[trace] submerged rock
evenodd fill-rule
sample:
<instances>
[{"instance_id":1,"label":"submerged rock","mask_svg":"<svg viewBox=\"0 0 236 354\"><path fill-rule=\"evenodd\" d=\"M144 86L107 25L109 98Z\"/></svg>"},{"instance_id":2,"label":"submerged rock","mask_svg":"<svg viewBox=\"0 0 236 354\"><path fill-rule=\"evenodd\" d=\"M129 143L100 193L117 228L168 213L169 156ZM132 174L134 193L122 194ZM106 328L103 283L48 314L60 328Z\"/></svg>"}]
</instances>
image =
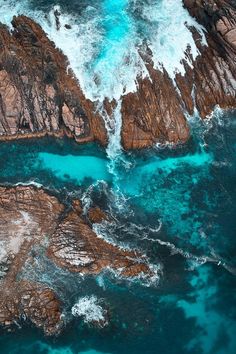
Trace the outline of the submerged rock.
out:
<instances>
[{"instance_id":1,"label":"submerged rock","mask_svg":"<svg viewBox=\"0 0 236 354\"><path fill-rule=\"evenodd\" d=\"M105 220L109 220L109 219L108 215L98 207L91 207L88 211L88 217L90 222L93 223L100 223Z\"/></svg>"},{"instance_id":2,"label":"submerged rock","mask_svg":"<svg viewBox=\"0 0 236 354\"><path fill-rule=\"evenodd\" d=\"M16 325L21 325L22 320L29 320L38 327L42 328L46 334L58 334L64 326L63 314L63 301L54 288L43 282L47 278L47 274L42 274L40 283L26 276L23 270L30 264L30 272L39 272L37 248L43 249L46 259L53 261L56 266L70 272L85 274L97 274L108 268L116 271L119 276L132 278L143 275L152 277L153 273L149 267L144 257L134 251L127 251L110 244L95 234L84 218L78 201L73 202L71 210L67 211L64 205L59 202L57 198L47 193L42 189L26 186L18 186L14 188L0 187L0 217L1 221L0 238L1 251L0 256L1 277L0 298L0 324L9 329Z\"/></svg>"}]
</instances>

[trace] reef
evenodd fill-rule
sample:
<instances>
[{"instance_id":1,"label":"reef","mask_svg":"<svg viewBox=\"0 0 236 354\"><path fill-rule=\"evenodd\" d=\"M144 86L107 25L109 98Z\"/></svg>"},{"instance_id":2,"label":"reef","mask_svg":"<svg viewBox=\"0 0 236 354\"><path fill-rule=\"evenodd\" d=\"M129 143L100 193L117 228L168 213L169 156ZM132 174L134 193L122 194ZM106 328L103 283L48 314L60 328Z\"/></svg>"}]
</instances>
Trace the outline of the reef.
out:
<instances>
[{"instance_id":1,"label":"reef","mask_svg":"<svg viewBox=\"0 0 236 354\"><path fill-rule=\"evenodd\" d=\"M40 274L39 257L42 253L54 266L63 271L80 275L96 275L107 269L112 270L121 278L133 278L141 276L150 277L154 274L150 268L146 259L137 252L118 248L98 237L92 228L92 224L87 216L83 215L80 200L74 200L69 207L62 204L57 198L42 189L29 186L19 186L15 187L0 187L0 217L1 221L0 238L0 325L10 330L26 321L44 330L45 334L50 335L58 334L64 327L66 319L63 312L65 305L61 297L54 288L43 281L43 273L40 281L36 281L26 274L35 272ZM96 208L88 214L101 216L103 213ZM30 266L30 272L26 271ZM49 274L45 274L46 279Z\"/></svg>"}]
</instances>

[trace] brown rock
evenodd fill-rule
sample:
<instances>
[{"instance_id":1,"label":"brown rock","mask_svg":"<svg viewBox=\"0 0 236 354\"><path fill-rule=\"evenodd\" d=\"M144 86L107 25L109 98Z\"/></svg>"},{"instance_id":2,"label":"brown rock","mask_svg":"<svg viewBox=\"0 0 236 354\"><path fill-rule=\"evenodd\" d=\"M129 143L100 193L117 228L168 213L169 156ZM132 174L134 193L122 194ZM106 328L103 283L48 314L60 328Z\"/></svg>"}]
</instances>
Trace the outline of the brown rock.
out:
<instances>
[{"instance_id":1,"label":"brown rock","mask_svg":"<svg viewBox=\"0 0 236 354\"><path fill-rule=\"evenodd\" d=\"M197 0L183 0L184 4L189 11L207 31L206 36L208 46L202 45L199 33L193 28L191 29L200 54L190 67L186 60L182 60L186 70L186 75L177 74L175 79L177 87L170 79L165 71L154 70L149 49L146 49L145 61L151 79L138 79L137 93L131 93L123 97L122 114L123 125L122 130L122 139L123 145L127 149L148 147L158 142L160 143L171 142L175 144L179 142L186 142L191 134L184 114L186 110L192 116L195 106L202 118L210 114L216 105L225 108L236 108L236 1L224 0L211 1ZM186 53L190 59L191 54Z\"/></svg>"},{"instance_id":2,"label":"brown rock","mask_svg":"<svg viewBox=\"0 0 236 354\"><path fill-rule=\"evenodd\" d=\"M29 320L36 326L43 329L45 334L50 335L58 334L61 330L64 324L62 319L61 304L52 290L40 284L24 281L20 281L13 283L8 281L3 283L4 290L0 291L0 325L11 328L15 327L16 324L21 325L25 320Z\"/></svg>"},{"instance_id":3,"label":"brown rock","mask_svg":"<svg viewBox=\"0 0 236 354\"><path fill-rule=\"evenodd\" d=\"M186 64L187 71L184 77L177 76L176 80L183 99L185 102L192 102L195 98L195 103L201 117L204 118L211 113L217 104L222 108L236 108L236 56L235 38L236 24L236 3L232 1L218 0L212 0L208 1L198 0L193 1L185 0L183 2L188 9L191 15L195 17L207 30L206 37L208 46L203 46L196 31L192 29L194 38L200 53L193 65L192 69ZM191 115L192 111L189 104L184 104L187 110ZM189 87L186 91L186 86Z\"/></svg>"},{"instance_id":4,"label":"brown rock","mask_svg":"<svg viewBox=\"0 0 236 354\"><path fill-rule=\"evenodd\" d=\"M152 145L158 142L163 143L169 142L173 143L184 142L189 138L189 128L184 115L180 98L173 84L166 71L162 72L153 68L153 64L150 59L147 65L150 78L146 78L138 81L137 93L130 93L123 97L122 108L122 117L123 121L122 132L122 142L125 149L144 148Z\"/></svg>"},{"instance_id":5,"label":"brown rock","mask_svg":"<svg viewBox=\"0 0 236 354\"><path fill-rule=\"evenodd\" d=\"M98 237L93 231L77 213L71 212L60 224L54 234L51 236L48 251L48 256L52 258L58 265L66 268L74 272L78 272L86 274L97 274L107 267L117 270L122 274L129 273L130 276L138 276L141 272L150 273L149 267L144 263L140 264L137 260L140 256L133 252L122 250L117 247L110 244Z\"/></svg>"},{"instance_id":6,"label":"brown rock","mask_svg":"<svg viewBox=\"0 0 236 354\"><path fill-rule=\"evenodd\" d=\"M30 266L30 274L40 272L37 265L38 249L44 249L46 255L60 267L72 272L87 274L97 274L108 267L114 270L123 277L134 277L144 273L147 277L154 275L144 257L134 251L127 251L110 244L98 237L82 217L81 203L77 200L72 203L72 210L67 213L65 207L55 197L48 194L44 190L25 186L19 186L14 188L0 187L0 218L1 222L0 235L0 325L12 328L16 323L21 324L22 319L30 321L39 328L43 328L44 332L49 335L59 333L63 327L64 323L62 314L63 304L53 288L49 288L46 284L35 282L23 270ZM91 215L102 216L95 207Z\"/></svg>"},{"instance_id":7,"label":"brown rock","mask_svg":"<svg viewBox=\"0 0 236 354\"><path fill-rule=\"evenodd\" d=\"M68 72L68 60L47 37L42 28L30 19L24 16L13 18L14 31L10 34L6 26L0 25L0 139L23 138L47 135L61 136L65 134L74 138L79 142L83 142L96 140L103 144L107 142L106 129L102 118L95 113L95 108L92 102L86 99L71 71ZM57 17L59 22L59 14L55 13Z\"/></svg>"},{"instance_id":8,"label":"brown rock","mask_svg":"<svg viewBox=\"0 0 236 354\"><path fill-rule=\"evenodd\" d=\"M93 207L89 209L88 213L88 217L92 224L93 223L100 223L105 220L109 220L109 219L108 215L98 207Z\"/></svg>"},{"instance_id":9,"label":"brown rock","mask_svg":"<svg viewBox=\"0 0 236 354\"><path fill-rule=\"evenodd\" d=\"M16 323L20 323L22 319L28 319L38 327L42 327L46 334L56 334L62 327L63 323L61 319L61 305L53 291L45 286L27 281L18 279L18 275L28 259L33 246L44 242L46 236L54 231L57 225L59 217L63 210L63 206L54 197L47 194L41 189L35 189L31 187L19 187L15 188L0 188L0 218L1 222L0 235L0 243L1 247L0 256L0 264L5 266L5 270L1 273L2 278L0 288L0 324L10 327L14 326Z\"/></svg>"},{"instance_id":10,"label":"brown rock","mask_svg":"<svg viewBox=\"0 0 236 354\"><path fill-rule=\"evenodd\" d=\"M205 117L211 113L216 105L225 108L236 108L236 5L234 0L182 0L188 10L206 30L207 47L202 44L200 35L195 29L191 28L200 55L193 61L190 50L186 49L186 55L192 63L191 68L186 60L182 60L186 70L186 75L176 74L175 83L169 78L167 72L154 69L150 50L143 48L142 55L149 74L149 78L141 79L137 77L137 92L128 94L123 96L121 109L122 117L122 141L124 148L128 149L148 147L156 143L185 143L191 134L185 117L186 113L192 115L196 106L201 118ZM104 122L101 116L95 113L95 104L86 99L71 71L68 67L68 60L46 36L41 27L25 16L21 16L13 19L14 30L11 35L5 26L0 26L0 139L39 137L46 135L62 136L64 133L80 142L97 140L103 144L107 144L107 135ZM104 105L104 112L111 116L117 102L105 100ZM57 27L60 28L60 14L56 12Z\"/></svg>"}]
</instances>

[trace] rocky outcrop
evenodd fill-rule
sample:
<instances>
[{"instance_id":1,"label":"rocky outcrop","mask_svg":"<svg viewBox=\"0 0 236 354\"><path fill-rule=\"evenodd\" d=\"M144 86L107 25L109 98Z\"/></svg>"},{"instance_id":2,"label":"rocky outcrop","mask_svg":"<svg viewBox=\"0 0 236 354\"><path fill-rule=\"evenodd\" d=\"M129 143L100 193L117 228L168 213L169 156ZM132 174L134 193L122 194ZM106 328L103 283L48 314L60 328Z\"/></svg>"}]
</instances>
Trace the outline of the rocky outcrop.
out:
<instances>
[{"instance_id":1,"label":"rocky outcrop","mask_svg":"<svg viewBox=\"0 0 236 354\"><path fill-rule=\"evenodd\" d=\"M194 61L189 47L186 51L186 59L182 61L185 68L185 75L178 73L173 81L168 75L164 68L160 69L154 68L151 51L147 48L140 49L140 53L146 66L149 77L142 79L137 77L137 91L123 96L121 108L122 118L122 129L121 133L122 143L125 149L143 148L158 143L184 143L190 138L190 130L186 118L187 114L192 115L195 107L202 118L210 114L216 105L225 108L236 107L236 5L234 0L183 0L183 4L189 12L206 30L205 34L207 45L203 43L201 36L195 28L191 29L199 54ZM107 144L107 135L104 122L101 116L95 113L95 104L86 99L71 71L68 68L67 58L55 46L48 38L40 26L24 15L13 19L14 30L11 34L6 26L0 25L0 138L5 139L49 135L60 136L64 134L73 137L79 142L97 140L103 144ZM104 110L111 116L117 102L104 100Z\"/></svg>"},{"instance_id":2,"label":"rocky outcrop","mask_svg":"<svg viewBox=\"0 0 236 354\"><path fill-rule=\"evenodd\" d=\"M161 143L171 142L175 143L187 141L190 133L188 125L184 114L181 100L173 84L166 71L162 72L154 69L151 57L146 56L145 60L149 75L149 78L141 79L138 80L137 92L129 94L123 97L122 106L122 118L123 122L122 129L122 143L125 149L145 148L158 142Z\"/></svg>"},{"instance_id":3,"label":"rocky outcrop","mask_svg":"<svg viewBox=\"0 0 236 354\"><path fill-rule=\"evenodd\" d=\"M6 26L0 24L0 138L7 139L49 135L60 136L64 134L73 137L79 142L83 142L96 140L105 145L107 140L105 126L101 117L95 113L95 108L92 102L86 99L80 87L78 82L68 68L67 58L55 46L48 38L40 26L24 15L13 19L12 23L14 30L10 33Z\"/></svg>"},{"instance_id":4,"label":"rocky outcrop","mask_svg":"<svg viewBox=\"0 0 236 354\"><path fill-rule=\"evenodd\" d=\"M216 105L225 108L236 108L236 1L228 0L207 1L201 0L183 0L184 4L190 13L206 30L207 47L202 43L200 35L195 28L191 28L199 53L194 62L190 53L186 51L186 55L191 62L191 68L186 60L182 60L187 74L183 76L177 73L174 83L169 77L165 70L161 71L153 68L151 51L147 52L145 59L150 79L138 80L137 92L124 96L122 106L122 117L123 121L122 134L123 145L126 149L147 147L156 143L171 142L175 143L188 141L190 133L188 125L185 117L186 113L192 115L195 107L203 119L211 113Z\"/></svg>"},{"instance_id":5,"label":"rocky outcrop","mask_svg":"<svg viewBox=\"0 0 236 354\"><path fill-rule=\"evenodd\" d=\"M235 1L213 0L208 1L190 0L184 0L184 4L191 14L207 30L206 34L207 46L202 45L196 31L192 29L193 35L200 54L195 61L192 69L186 64L186 74L183 78L178 74L176 81L181 93L187 111L192 115L194 102L199 113L202 118L210 114L216 105L218 105L223 108L236 108L236 11L236 5Z\"/></svg>"},{"instance_id":6,"label":"rocky outcrop","mask_svg":"<svg viewBox=\"0 0 236 354\"><path fill-rule=\"evenodd\" d=\"M42 328L45 334L50 335L59 334L63 327L62 310L62 305L53 290L41 284L32 282L24 281L10 282L9 280L0 285L6 287L0 291L0 325L11 331L14 326L21 327L22 322L29 321L39 328Z\"/></svg>"},{"instance_id":7,"label":"rocky outcrop","mask_svg":"<svg viewBox=\"0 0 236 354\"><path fill-rule=\"evenodd\" d=\"M0 187L0 218L1 222L0 235L0 325L10 329L16 325L20 325L23 320L29 320L38 327L42 328L46 334L58 334L65 324L62 314L64 307L63 299L59 296L53 286L48 286L43 279L48 279L48 274L41 274L40 279L36 281L30 277L34 272L38 275L43 271L39 267L39 260L41 253L57 268L71 273L75 273L95 275L108 268L113 270L121 277L152 276L153 272L149 267L145 258L134 251L127 251L110 244L98 237L87 222L87 217L82 215L82 209L79 201L73 201L69 209L59 202L57 198L47 193L42 189L25 186L20 186L13 188Z\"/></svg>"},{"instance_id":8,"label":"rocky outcrop","mask_svg":"<svg viewBox=\"0 0 236 354\"><path fill-rule=\"evenodd\" d=\"M96 207L91 207L88 212L88 217L90 222L93 223L100 223L105 220L109 221L107 220L109 220L108 214L107 216L105 212L104 212L98 207L94 206Z\"/></svg>"}]
</instances>

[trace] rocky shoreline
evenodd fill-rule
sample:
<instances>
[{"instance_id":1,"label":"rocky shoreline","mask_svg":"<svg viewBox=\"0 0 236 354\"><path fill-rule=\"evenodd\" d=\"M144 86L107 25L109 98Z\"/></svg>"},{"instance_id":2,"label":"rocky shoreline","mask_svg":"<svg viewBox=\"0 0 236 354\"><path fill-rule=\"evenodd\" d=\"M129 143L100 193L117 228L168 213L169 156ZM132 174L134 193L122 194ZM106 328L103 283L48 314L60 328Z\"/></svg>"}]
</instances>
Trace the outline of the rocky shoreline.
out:
<instances>
[{"instance_id":1,"label":"rocky shoreline","mask_svg":"<svg viewBox=\"0 0 236 354\"><path fill-rule=\"evenodd\" d=\"M10 330L26 320L43 329L45 334L52 335L59 334L65 324L63 314L64 303L55 290L43 282L36 282L24 276L24 271L30 263L37 270L37 248L43 249L45 257L58 267L72 273L87 275L96 275L107 269L111 269L122 277L131 278L142 276L152 277L153 273L144 257L136 252L124 250L108 243L96 235L91 226L108 217L96 206L83 216L80 200L74 200L69 208L64 205L54 196L42 189L29 186L18 186L13 188L0 187L0 217L1 221L0 238L1 251L0 256L0 325ZM137 91L123 96L121 104L122 124L121 135L122 145L126 150L149 147L157 143L185 143L190 137L190 129L186 117L196 110L203 119L211 113L217 105L223 108L236 108L236 5L234 1L227 0L184 0L184 5L189 12L206 30L207 46L202 42L199 34L195 28L191 28L199 53L197 60L192 60L190 48L186 54L189 60L183 60L185 75L177 73L174 82L166 71L154 68L151 51L145 45L141 52L150 78L137 78ZM66 135L81 143L92 141L97 141L107 146L108 138L103 118L96 110L96 102L92 102L86 98L72 72L68 67L68 61L64 54L49 40L41 27L32 20L24 16L14 17L12 23L14 30L10 31L5 25L0 25L0 140L26 139L48 135L58 137ZM116 103L107 101L103 103L107 114L111 116Z\"/></svg>"},{"instance_id":2,"label":"rocky shoreline","mask_svg":"<svg viewBox=\"0 0 236 354\"><path fill-rule=\"evenodd\" d=\"M36 273L40 271L38 264L39 250L43 250L44 256L58 267L63 270L82 275L96 275L107 269L115 271L122 278L134 278L139 276L152 277L154 272L149 268L146 258L136 252L124 250L110 244L98 237L92 229L92 223L94 219L101 222L106 216L100 209L96 208L89 211L88 216L83 215L80 200L74 200L69 209L59 202L57 198L49 194L42 189L29 186L18 186L12 188L0 187L0 217L1 221L0 240L1 249L0 260L1 273L0 308L0 325L9 330L20 325L22 321L29 321L38 327L43 329L46 335L54 335L59 333L65 325L63 315L64 304L54 289L42 281L36 282L24 275L29 267L31 274L33 269Z\"/></svg>"},{"instance_id":3,"label":"rocky shoreline","mask_svg":"<svg viewBox=\"0 0 236 354\"><path fill-rule=\"evenodd\" d=\"M79 142L86 142L96 140L105 145L107 140L105 126L101 116L95 113L95 107L93 103L86 99L72 73L67 71L68 61L61 51L55 48L54 43L49 40L40 26L24 15L13 19L12 23L14 30L10 33L8 27L0 25L0 137L7 139L13 137L17 138L50 135L60 136L65 134Z\"/></svg>"},{"instance_id":4,"label":"rocky shoreline","mask_svg":"<svg viewBox=\"0 0 236 354\"><path fill-rule=\"evenodd\" d=\"M122 133L123 146L127 149L141 148L153 145L157 142L164 143L169 142L175 144L179 142L184 143L190 138L190 130L186 118L187 114L192 116L195 108L202 119L208 116L217 105L222 108L236 108L236 3L232 1L224 1L184 0L184 5L191 15L196 18L206 31L205 34L207 45L202 42L202 38L195 28L191 29L199 54L196 59L192 60L191 51L187 52L188 62L184 59L185 75L177 74L173 82L165 71L155 70L152 61L152 54L146 55L147 68L151 79L139 80L137 92L129 94L123 98L122 109L123 124ZM189 61L192 63L190 68Z\"/></svg>"},{"instance_id":5,"label":"rocky shoreline","mask_svg":"<svg viewBox=\"0 0 236 354\"><path fill-rule=\"evenodd\" d=\"M154 68L152 60L152 54L148 48L142 48L142 54L150 78L137 79L137 91L123 96L121 105L122 121L122 128L121 132L122 144L125 149L134 149L148 147L156 143L184 143L190 138L190 131L186 115L192 115L195 108L203 119L212 112L217 105L223 108L236 108L236 2L220 0L216 1L184 0L184 5L189 12L204 27L207 45L201 41L201 37L195 28L191 29L199 54L194 61L191 55L191 48L187 49L186 56L188 60L183 59L183 64L185 68L185 75L178 73L173 81L165 70L159 70ZM14 17L12 24L14 29L11 33L6 26L0 25L0 139L4 140L45 136L46 135L61 136L65 134L80 143L97 140L103 145L107 145L107 133L103 119L100 114L96 112L96 104L86 99L71 71L68 67L68 60L47 37L41 27L32 20L24 16ZM111 116L115 102L105 102L104 108Z\"/></svg>"}]
</instances>

